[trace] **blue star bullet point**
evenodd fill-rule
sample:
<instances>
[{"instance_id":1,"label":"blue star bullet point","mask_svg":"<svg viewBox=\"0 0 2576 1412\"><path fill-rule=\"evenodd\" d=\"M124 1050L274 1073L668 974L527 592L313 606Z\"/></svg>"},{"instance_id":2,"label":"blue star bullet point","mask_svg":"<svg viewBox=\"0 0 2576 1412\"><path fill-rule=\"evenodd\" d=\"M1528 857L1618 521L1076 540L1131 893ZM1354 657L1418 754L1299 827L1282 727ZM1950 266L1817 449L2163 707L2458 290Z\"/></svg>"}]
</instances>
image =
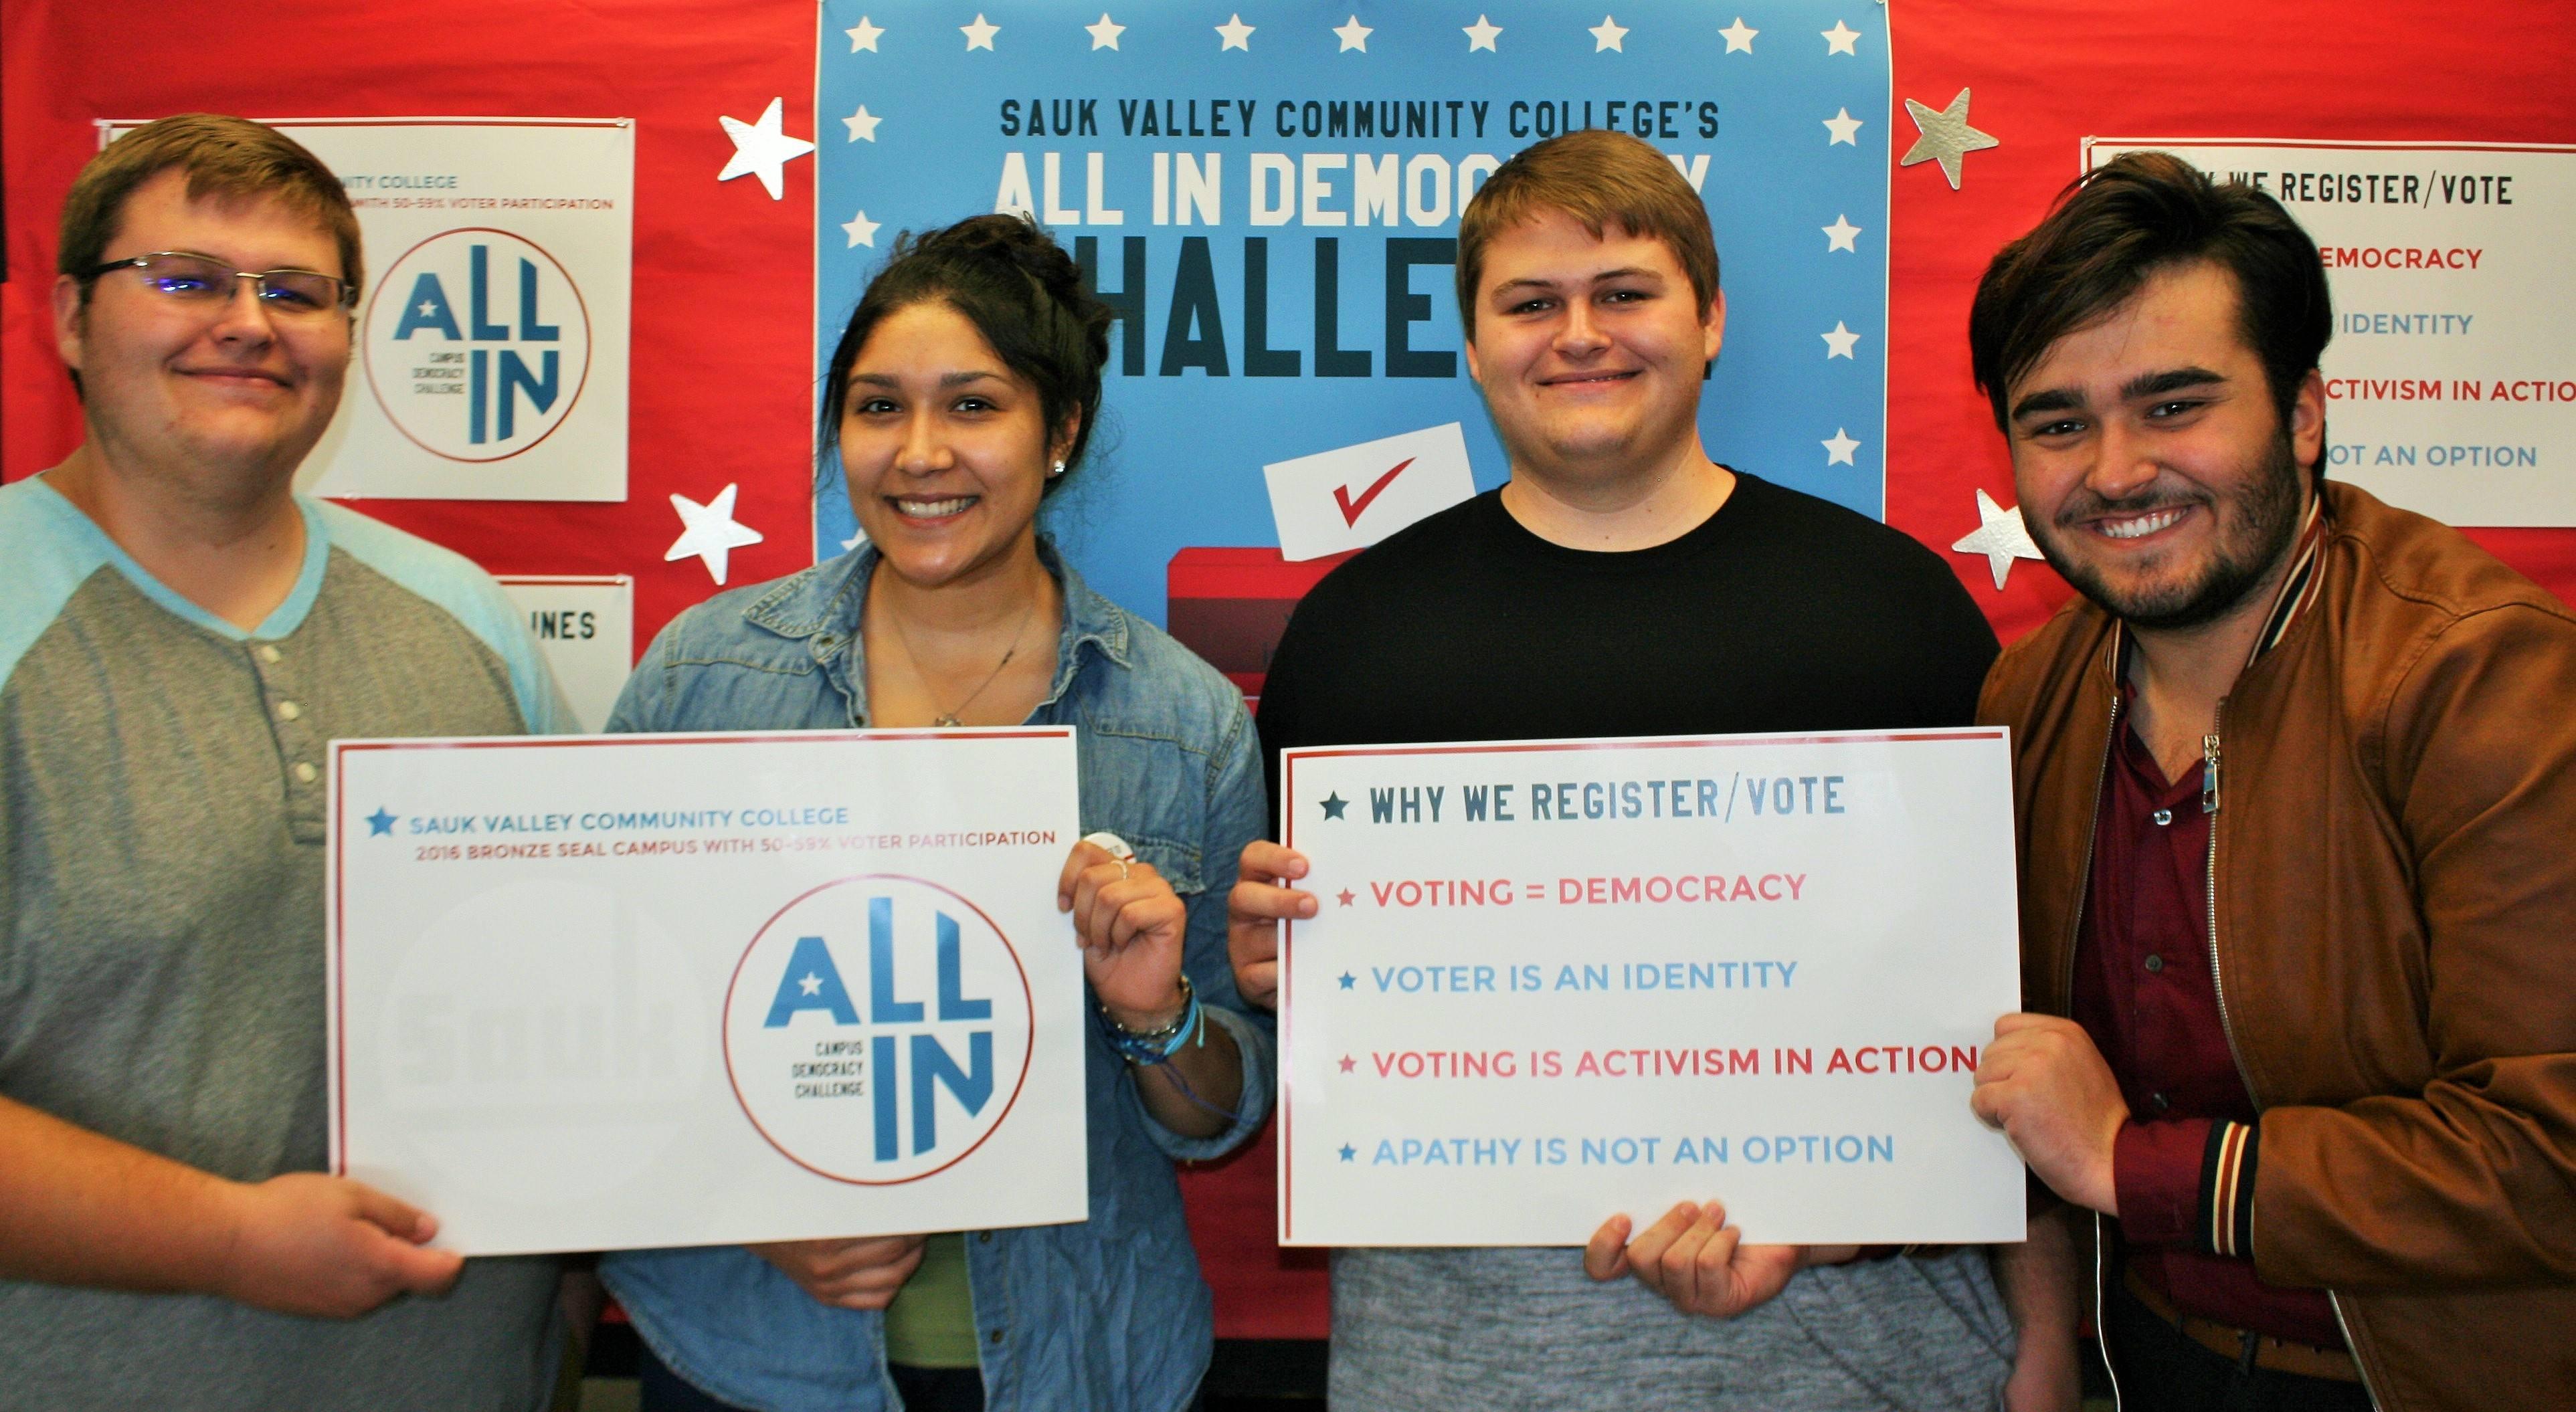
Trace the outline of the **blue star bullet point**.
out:
<instances>
[{"instance_id":1,"label":"blue star bullet point","mask_svg":"<svg viewBox=\"0 0 2576 1412\"><path fill-rule=\"evenodd\" d=\"M367 821L370 826L370 836L390 836L396 816L381 806L376 813L367 817Z\"/></svg>"},{"instance_id":2,"label":"blue star bullet point","mask_svg":"<svg viewBox=\"0 0 2576 1412\"><path fill-rule=\"evenodd\" d=\"M1343 818L1348 801L1341 799L1336 791L1319 802L1325 819L1336 820Z\"/></svg>"},{"instance_id":3,"label":"blue star bullet point","mask_svg":"<svg viewBox=\"0 0 2576 1412\"><path fill-rule=\"evenodd\" d=\"M1355 988L1355 974L1346 972L1338 977L1340 988L1344 990L1350 990Z\"/></svg>"},{"instance_id":4,"label":"blue star bullet point","mask_svg":"<svg viewBox=\"0 0 2576 1412\"><path fill-rule=\"evenodd\" d=\"M1339 1159L1344 1162L1351 1162L1355 1160L1356 1150L1354 1146L1345 1144L1339 1148Z\"/></svg>"}]
</instances>

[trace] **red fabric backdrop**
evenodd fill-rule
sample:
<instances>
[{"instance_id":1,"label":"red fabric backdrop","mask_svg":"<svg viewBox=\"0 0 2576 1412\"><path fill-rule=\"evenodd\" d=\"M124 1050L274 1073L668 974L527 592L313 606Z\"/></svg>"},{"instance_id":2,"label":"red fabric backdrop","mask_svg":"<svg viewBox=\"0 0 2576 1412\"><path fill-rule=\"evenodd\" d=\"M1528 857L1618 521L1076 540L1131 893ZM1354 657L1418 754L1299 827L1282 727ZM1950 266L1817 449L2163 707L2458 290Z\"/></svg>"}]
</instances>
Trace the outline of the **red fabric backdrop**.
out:
<instances>
[{"instance_id":1,"label":"red fabric backdrop","mask_svg":"<svg viewBox=\"0 0 2576 1412\"><path fill-rule=\"evenodd\" d=\"M48 467L78 441L79 417L52 351L47 297L59 200L95 144L92 121L204 108L261 116L565 115L637 118L631 498L622 505L368 501L367 512L463 551L497 572L634 574L640 641L711 588L698 563L660 560L679 527L666 495L740 482L739 518L769 530L767 542L735 553L731 581L752 582L805 564L812 215L811 163L789 164L786 200L772 203L754 181L713 182L732 150L715 117L749 118L783 95L788 132L811 137L815 8L798 2L455 0L430 11L336 0L273 0L256 8L131 0L8 0L0 16L0 161L5 163L7 282L0 286L0 480ZM2012 504L2008 465L1968 376L1963 330L1973 281L1994 249L2032 222L2077 167L2079 138L2099 134L2576 142L2576 31L2563 0L2505 0L2474 6L2418 0L2119 6L2063 0L1899 0L1895 20L1895 94L1941 107L1962 85L1975 90L1970 120L2003 146L1967 156L1965 190L1952 192L1933 163L1893 172L1888 513L1893 523L1941 549L1976 526L1974 487ZM1228 1337L1317 1336L1323 1328L1320 1264L1270 1248L1265 1146L1192 1181L1194 1211ZM2067 592L2042 566L2024 563L1997 595L1981 558L1951 560L2008 639L2040 621ZM2576 595L2576 529L2476 530L2477 539L2564 598ZM1915 135L1900 101L1884 114L1898 155Z\"/></svg>"}]
</instances>

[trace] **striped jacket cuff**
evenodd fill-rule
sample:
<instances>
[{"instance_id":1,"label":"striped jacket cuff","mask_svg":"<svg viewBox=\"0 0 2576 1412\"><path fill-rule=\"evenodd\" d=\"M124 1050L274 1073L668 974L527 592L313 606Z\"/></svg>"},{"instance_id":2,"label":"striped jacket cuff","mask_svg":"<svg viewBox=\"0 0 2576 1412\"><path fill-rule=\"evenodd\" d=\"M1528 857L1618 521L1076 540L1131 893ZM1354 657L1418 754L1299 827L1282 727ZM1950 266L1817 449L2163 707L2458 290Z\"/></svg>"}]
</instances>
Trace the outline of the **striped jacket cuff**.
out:
<instances>
[{"instance_id":1,"label":"striped jacket cuff","mask_svg":"<svg viewBox=\"0 0 2576 1412\"><path fill-rule=\"evenodd\" d=\"M2252 1259L2254 1195L2260 1132L2256 1124L2222 1121L2212 1125L2203 1153L2197 1238L2194 1243L2202 1252L2228 1258Z\"/></svg>"}]
</instances>

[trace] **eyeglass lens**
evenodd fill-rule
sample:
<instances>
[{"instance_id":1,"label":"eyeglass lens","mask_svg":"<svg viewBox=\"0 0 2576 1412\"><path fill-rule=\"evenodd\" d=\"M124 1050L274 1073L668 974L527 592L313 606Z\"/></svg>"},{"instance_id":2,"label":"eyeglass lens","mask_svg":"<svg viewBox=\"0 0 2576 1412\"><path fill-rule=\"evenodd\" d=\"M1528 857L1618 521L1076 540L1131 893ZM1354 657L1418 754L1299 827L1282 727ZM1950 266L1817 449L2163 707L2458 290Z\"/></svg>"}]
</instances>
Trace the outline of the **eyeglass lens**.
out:
<instances>
[{"instance_id":1,"label":"eyeglass lens","mask_svg":"<svg viewBox=\"0 0 2576 1412\"><path fill-rule=\"evenodd\" d=\"M229 298L233 279L246 276L255 280L261 300L279 313L319 313L335 308L341 301L341 281L315 272L282 269L263 272L237 272L218 262L194 255L157 253L139 258L135 266L148 285L166 296L194 301Z\"/></svg>"}]
</instances>

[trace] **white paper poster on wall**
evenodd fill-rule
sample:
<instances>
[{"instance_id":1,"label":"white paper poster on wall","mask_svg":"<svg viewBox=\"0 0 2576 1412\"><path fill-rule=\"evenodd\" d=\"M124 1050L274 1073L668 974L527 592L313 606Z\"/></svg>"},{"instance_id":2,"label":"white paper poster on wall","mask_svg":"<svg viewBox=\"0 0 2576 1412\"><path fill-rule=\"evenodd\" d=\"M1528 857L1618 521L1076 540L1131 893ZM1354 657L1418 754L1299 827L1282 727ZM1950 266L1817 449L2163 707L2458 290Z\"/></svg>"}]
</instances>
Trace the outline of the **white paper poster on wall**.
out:
<instances>
[{"instance_id":1,"label":"white paper poster on wall","mask_svg":"<svg viewBox=\"0 0 2576 1412\"><path fill-rule=\"evenodd\" d=\"M2576 344L2563 315L2568 267L2563 234L2576 219L2576 147L2527 144L2182 138L2095 138L2084 144L2088 170L2134 149L2171 151L2218 179L2241 178L2278 198L2319 245L2332 293L2335 330L2322 360L2327 392L2328 474L2397 504L2459 526L2576 526Z\"/></svg>"},{"instance_id":2,"label":"white paper poster on wall","mask_svg":"<svg viewBox=\"0 0 2576 1412\"><path fill-rule=\"evenodd\" d=\"M354 358L337 417L298 475L299 490L340 498L622 501L626 490L634 130L628 119L428 118L269 120L320 158L343 181L360 220L366 263ZM101 123L103 142L132 129L134 122Z\"/></svg>"},{"instance_id":3,"label":"white paper poster on wall","mask_svg":"<svg viewBox=\"0 0 2576 1412\"><path fill-rule=\"evenodd\" d=\"M554 673L583 732L600 732L630 672L633 658L633 579L625 575L502 575L495 578L525 616L528 627Z\"/></svg>"}]
</instances>

